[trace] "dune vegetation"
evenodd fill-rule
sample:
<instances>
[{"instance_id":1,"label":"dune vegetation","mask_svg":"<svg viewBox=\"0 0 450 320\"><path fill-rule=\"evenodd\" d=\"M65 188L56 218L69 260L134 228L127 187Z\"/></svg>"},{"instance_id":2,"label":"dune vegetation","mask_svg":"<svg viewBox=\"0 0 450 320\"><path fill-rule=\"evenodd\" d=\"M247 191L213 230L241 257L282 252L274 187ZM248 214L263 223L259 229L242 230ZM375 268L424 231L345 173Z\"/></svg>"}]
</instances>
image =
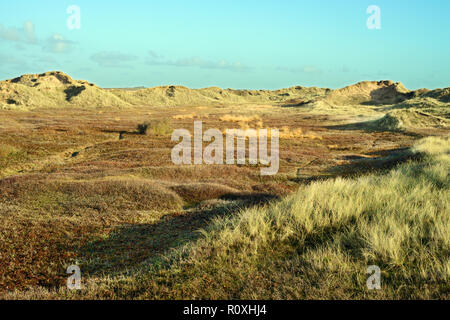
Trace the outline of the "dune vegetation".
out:
<instances>
[{"instance_id":1,"label":"dune vegetation","mask_svg":"<svg viewBox=\"0 0 450 320\"><path fill-rule=\"evenodd\" d=\"M371 122L371 127L377 130L384 130L388 131L405 130L417 128L421 128L432 127L440 128L448 127L450 121L447 119L436 115L428 114L424 112L411 108L409 109L396 109L387 113L384 117L375 121Z\"/></svg>"},{"instance_id":2,"label":"dune vegetation","mask_svg":"<svg viewBox=\"0 0 450 320\"><path fill-rule=\"evenodd\" d=\"M449 299L450 248L449 243L449 88L411 91L392 81L366 81L337 90L299 87L276 90L194 89L174 86L128 89L104 89L85 81L75 80L61 72L48 72L37 75L27 75L0 83L0 298L65 299L442 299ZM280 165L278 175L267 177L260 176L260 165L174 165L170 156L175 142L170 140L173 130L182 128L192 132L194 121L202 121L204 129L215 128L219 130L279 128ZM67 267L75 264L81 267L83 290L76 292L66 290ZM382 271L382 290L368 290L366 270L376 264Z\"/></svg>"},{"instance_id":3,"label":"dune vegetation","mask_svg":"<svg viewBox=\"0 0 450 320\"><path fill-rule=\"evenodd\" d=\"M90 278L82 292L74 294L62 289L58 291L36 290L27 293L29 297L76 298L199 299L449 299L450 268L450 186L448 172L450 161L449 136L442 138L431 137L420 141L411 152L415 155L411 160L388 171L352 178L340 178L303 185L293 194L272 203L218 216L202 231L199 240L141 264L137 269L121 275ZM382 271L382 289L373 291L366 289L367 269L371 265L378 265Z\"/></svg>"}]
</instances>

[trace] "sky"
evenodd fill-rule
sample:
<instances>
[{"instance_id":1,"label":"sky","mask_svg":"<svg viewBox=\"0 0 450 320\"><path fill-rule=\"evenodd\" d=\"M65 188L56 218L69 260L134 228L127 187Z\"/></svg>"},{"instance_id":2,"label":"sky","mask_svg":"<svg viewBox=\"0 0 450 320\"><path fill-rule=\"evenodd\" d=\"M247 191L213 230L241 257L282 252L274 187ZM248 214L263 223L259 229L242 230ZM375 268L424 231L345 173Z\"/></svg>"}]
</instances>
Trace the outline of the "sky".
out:
<instances>
[{"instance_id":1,"label":"sky","mask_svg":"<svg viewBox=\"0 0 450 320\"><path fill-rule=\"evenodd\" d=\"M161 1L151 0L104 1L72 0L0 1L0 80L9 79L23 74L59 70L77 79L87 80L103 87L126 87L170 85L182 85L193 88L216 86L224 88L249 89L274 89L299 85L337 88L365 80L392 80L402 82L408 89L450 87L450 1L446 0L290 0L230 0L226 1L182 0ZM372 4L380 9L379 20L374 18L375 11L366 12ZM368 29L368 18L372 24L379 21L379 29ZM70 5L79 8L79 17L76 11L67 12Z\"/></svg>"}]
</instances>

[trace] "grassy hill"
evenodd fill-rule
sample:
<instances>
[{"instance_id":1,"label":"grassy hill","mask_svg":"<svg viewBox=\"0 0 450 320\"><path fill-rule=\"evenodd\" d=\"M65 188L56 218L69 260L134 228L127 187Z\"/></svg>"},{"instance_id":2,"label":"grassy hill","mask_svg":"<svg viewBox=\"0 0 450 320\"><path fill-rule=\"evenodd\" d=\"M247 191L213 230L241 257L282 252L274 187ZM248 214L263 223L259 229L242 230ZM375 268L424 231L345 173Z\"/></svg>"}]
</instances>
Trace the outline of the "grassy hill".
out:
<instances>
[{"instance_id":1,"label":"grassy hill","mask_svg":"<svg viewBox=\"0 0 450 320\"><path fill-rule=\"evenodd\" d=\"M424 89L413 91L406 89L402 84L391 81L366 81L335 90L314 87L308 88L300 86L277 90L245 90L223 89L216 87L197 89L191 89L180 86L166 86L151 88L117 89L103 89L87 81L75 80L62 72L55 71L36 75L26 75L13 79L0 82L0 109L25 110L44 108L99 108L104 107L121 108L145 106L166 107L189 106L225 106L257 104L298 108L311 113L322 114L360 115L379 120L366 124L368 128L383 130L406 130L431 127L436 128L448 128L448 119L450 119L450 88L432 90Z\"/></svg>"},{"instance_id":2,"label":"grassy hill","mask_svg":"<svg viewBox=\"0 0 450 320\"><path fill-rule=\"evenodd\" d=\"M449 120L438 115L429 114L417 109L412 108L410 109L406 109L394 110L389 112L382 118L378 120L374 121L370 123L369 127L373 128L377 130L388 131L392 131L405 130L417 128L445 128L449 126L450 122ZM435 114L437 112L434 110Z\"/></svg>"},{"instance_id":3,"label":"grassy hill","mask_svg":"<svg viewBox=\"0 0 450 320\"><path fill-rule=\"evenodd\" d=\"M7 109L26 109L57 107L68 107L72 106L85 107L100 107L104 106L115 107L125 107L130 105L111 93L100 88L94 84L84 81L74 80L69 76L61 72L47 72L39 75L26 75L10 80L0 82L0 108Z\"/></svg>"},{"instance_id":4,"label":"grassy hill","mask_svg":"<svg viewBox=\"0 0 450 320\"><path fill-rule=\"evenodd\" d=\"M215 88L191 89L180 86L170 86L151 88L123 89L103 89L86 81L75 80L62 72L55 71L36 75L26 75L10 80L0 82L0 108L7 109L32 109L46 107L123 107L148 105L157 106L186 106L257 103L266 104L281 103L290 99L310 99L317 96L322 97L329 91L328 89L297 87L271 91L267 90L240 90Z\"/></svg>"},{"instance_id":5,"label":"grassy hill","mask_svg":"<svg viewBox=\"0 0 450 320\"><path fill-rule=\"evenodd\" d=\"M119 89L103 89L87 81L75 80L62 72L55 71L36 75L26 75L13 79L0 82L0 108L7 109L29 109L47 107L123 107L148 105L165 107L184 106L246 104L259 104L282 105L290 107L310 107L320 110L327 107L332 108L347 106L355 106L362 107L386 105L398 105L397 107L412 105L416 106L420 105L424 108L444 107L448 109L450 98L450 88L432 90L422 89L415 91L410 91L401 84L390 81L366 81L335 90L313 87L308 88L299 86L277 90L246 90L224 89L216 87L197 89L191 89L180 86L167 86L151 88Z\"/></svg>"}]
</instances>

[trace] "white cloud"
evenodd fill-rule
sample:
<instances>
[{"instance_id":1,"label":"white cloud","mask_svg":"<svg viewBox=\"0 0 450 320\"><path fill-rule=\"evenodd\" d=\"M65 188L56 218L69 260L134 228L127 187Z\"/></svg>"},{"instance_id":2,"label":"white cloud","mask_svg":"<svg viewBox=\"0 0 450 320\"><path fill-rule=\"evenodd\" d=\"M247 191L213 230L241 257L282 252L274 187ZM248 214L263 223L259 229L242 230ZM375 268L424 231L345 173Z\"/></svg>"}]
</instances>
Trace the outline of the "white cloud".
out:
<instances>
[{"instance_id":1,"label":"white cloud","mask_svg":"<svg viewBox=\"0 0 450 320\"><path fill-rule=\"evenodd\" d=\"M15 28L7 28L9 29L4 28L0 23L0 39L19 42L20 40L20 34L19 29Z\"/></svg>"},{"instance_id":2,"label":"white cloud","mask_svg":"<svg viewBox=\"0 0 450 320\"><path fill-rule=\"evenodd\" d=\"M189 67L193 67L205 69L216 69L233 71L240 72L247 71L251 69L244 65L239 62L229 62L223 59L218 61L208 60L198 57L183 58L175 60L165 59L164 61L161 56L157 54L153 51L149 51L150 58L146 63L150 65L159 66Z\"/></svg>"},{"instance_id":3,"label":"white cloud","mask_svg":"<svg viewBox=\"0 0 450 320\"><path fill-rule=\"evenodd\" d=\"M66 53L71 51L73 47L74 42L65 39L62 35L54 33L51 37L49 37L43 47L43 50L48 52L57 53Z\"/></svg>"},{"instance_id":4,"label":"white cloud","mask_svg":"<svg viewBox=\"0 0 450 320\"><path fill-rule=\"evenodd\" d=\"M14 27L6 28L0 24L0 39L7 41L15 42L15 48L18 50L24 50L28 49L24 45L30 44L37 45L41 46L44 51L54 53L64 53L69 52L72 48L74 43L66 39L61 35L56 33L51 36L44 41L39 41L36 35L35 29L35 25L30 21L26 21L22 28L18 28Z\"/></svg>"},{"instance_id":5,"label":"white cloud","mask_svg":"<svg viewBox=\"0 0 450 320\"><path fill-rule=\"evenodd\" d=\"M25 21L23 28L18 28L14 27L6 28L0 24L0 39L16 42L26 43L31 44L35 44L38 42L36 37L34 24L30 21Z\"/></svg>"},{"instance_id":6,"label":"white cloud","mask_svg":"<svg viewBox=\"0 0 450 320\"><path fill-rule=\"evenodd\" d=\"M149 52L148 50L148 54L154 59L160 59L164 57L160 55L154 51L150 50Z\"/></svg>"},{"instance_id":7,"label":"white cloud","mask_svg":"<svg viewBox=\"0 0 450 320\"><path fill-rule=\"evenodd\" d=\"M37 41L36 37L34 24L30 21L26 21L24 25L24 29L23 27L25 37L29 43L36 43Z\"/></svg>"},{"instance_id":8,"label":"white cloud","mask_svg":"<svg viewBox=\"0 0 450 320\"><path fill-rule=\"evenodd\" d=\"M314 66L304 66L302 67L277 67L276 69L279 71L295 73L302 73L313 74L322 73L322 71L318 68Z\"/></svg>"},{"instance_id":9,"label":"white cloud","mask_svg":"<svg viewBox=\"0 0 450 320\"><path fill-rule=\"evenodd\" d=\"M91 60L97 63L101 66L106 67L122 67L124 66L128 63L137 60L137 56L111 51L103 51L95 54L91 56Z\"/></svg>"},{"instance_id":10,"label":"white cloud","mask_svg":"<svg viewBox=\"0 0 450 320\"><path fill-rule=\"evenodd\" d=\"M26 61L16 56L7 55L3 54L0 53L0 65L13 66L22 66L27 63L26 62Z\"/></svg>"}]
</instances>

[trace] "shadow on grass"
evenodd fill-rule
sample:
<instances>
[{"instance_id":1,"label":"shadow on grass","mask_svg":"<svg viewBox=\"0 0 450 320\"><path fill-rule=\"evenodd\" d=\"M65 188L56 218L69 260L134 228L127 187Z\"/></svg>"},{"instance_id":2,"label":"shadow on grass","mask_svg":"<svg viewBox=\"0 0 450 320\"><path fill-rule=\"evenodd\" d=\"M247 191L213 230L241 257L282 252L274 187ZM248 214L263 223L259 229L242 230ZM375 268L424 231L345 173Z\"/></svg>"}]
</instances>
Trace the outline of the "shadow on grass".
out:
<instances>
[{"instance_id":1,"label":"shadow on grass","mask_svg":"<svg viewBox=\"0 0 450 320\"><path fill-rule=\"evenodd\" d=\"M415 153L409 148L398 148L396 149L367 153L368 156L375 156L370 158L360 157L345 157L352 162L350 163L333 167L327 170L327 173L333 176L356 177L365 174L377 172L381 173L389 171L400 164L404 163L411 160L419 161L423 158L423 154Z\"/></svg>"},{"instance_id":2,"label":"shadow on grass","mask_svg":"<svg viewBox=\"0 0 450 320\"><path fill-rule=\"evenodd\" d=\"M343 156L343 160L348 160L352 162L332 167L325 171L319 176L297 177L289 180L299 184L308 184L319 181L341 177L346 177L350 178L372 173L381 173L389 171L398 165L406 162L410 160L415 160L419 161L423 159L423 155L419 153L415 153L409 148L395 148L397 149L386 150L367 153L365 156L354 156L356 155Z\"/></svg>"},{"instance_id":3,"label":"shadow on grass","mask_svg":"<svg viewBox=\"0 0 450 320\"><path fill-rule=\"evenodd\" d=\"M109 133L118 134L119 136L119 140L121 140L125 138L125 135L141 135L143 134L137 131L133 131L119 130L103 130L100 132L105 133Z\"/></svg>"},{"instance_id":4,"label":"shadow on grass","mask_svg":"<svg viewBox=\"0 0 450 320\"><path fill-rule=\"evenodd\" d=\"M390 130L388 131L384 128L378 128L375 124L376 120L370 120L368 121L358 122L354 123L339 125L325 126L326 129L331 130L354 131L364 131L369 133L384 132L395 133L404 135L416 138L420 138L424 137L423 135L413 132L405 130Z\"/></svg>"},{"instance_id":5,"label":"shadow on grass","mask_svg":"<svg viewBox=\"0 0 450 320\"><path fill-rule=\"evenodd\" d=\"M375 132L384 131L379 129L373 126L374 119L369 121L365 121L340 125L325 126L326 129L333 130L360 130L370 132Z\"/></svg>"},{"instance_id":6,"label":"shadow on grass","mask_svg":"<svg viewBox=\"0 0 450 320\"><path fill-rule=\"evenodd\" d=\"M78 254L82 261L82 270L91 276L121 274L134 269L141 263L157 258L173 249L195 242L201 235L198 230L207 228L215 217L235 214L242 209L267 203L279 198L268 194L243 194L224 195L221 199L232 200L234 201L210 208L202 208L200 204L196 209L164 216L156 223L124 225L116 228L108 238L90 243L78 250Z\"/></svg>"}]
</instances>

